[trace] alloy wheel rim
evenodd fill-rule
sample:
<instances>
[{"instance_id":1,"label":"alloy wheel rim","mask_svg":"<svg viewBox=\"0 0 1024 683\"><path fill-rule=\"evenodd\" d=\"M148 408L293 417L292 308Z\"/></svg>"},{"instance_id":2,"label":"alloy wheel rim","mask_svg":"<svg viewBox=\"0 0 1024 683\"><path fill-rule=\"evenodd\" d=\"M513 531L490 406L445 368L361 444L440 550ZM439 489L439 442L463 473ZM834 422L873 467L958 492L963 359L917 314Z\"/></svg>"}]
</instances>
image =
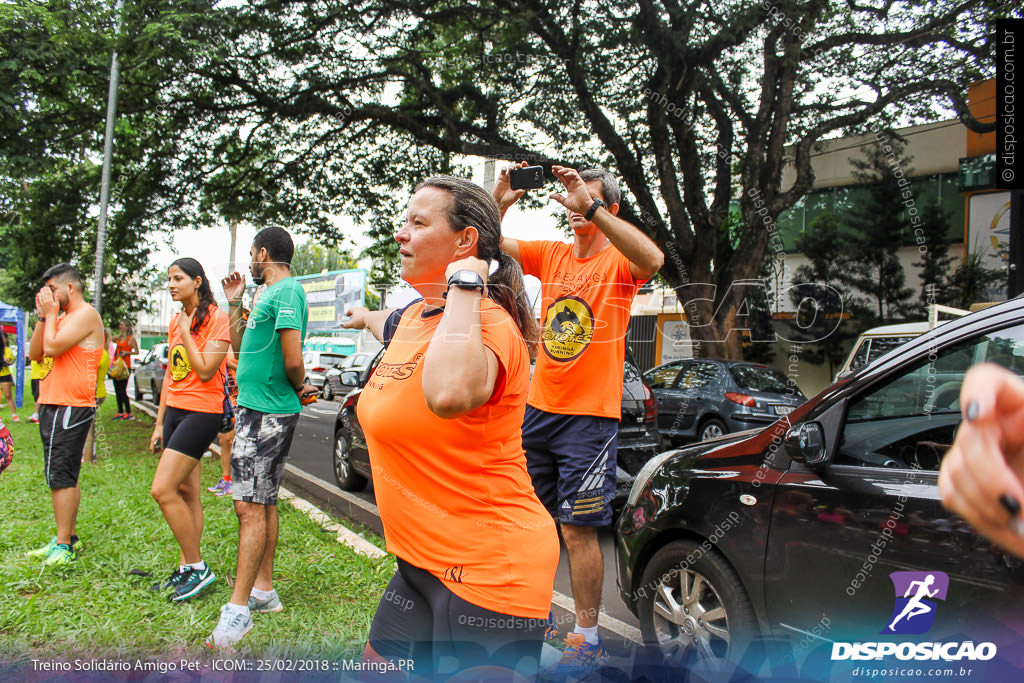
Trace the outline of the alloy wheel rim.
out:
<instances>
[{"instance_id":1,"label":"alloy wheel rim","mask_svg":"<svg viewBox=\"0 0 1024 683\"><path fill-rule=\"evenodd\" d=\"M348 451L347 439L343 436L339 436L336 440L335 445L335 463L336 473L343 479L347 478L349 474Z\"/></svg>"},{"instance_id":2,"label":"alloy wheel rim","mask_svg":"<svg viewBox=\"0 0 1024 683\"><path fill-rule=\"evenodd\" d=\"M702 440L706 440L722 436L724 433L719 425L713 423L704 427Z\"/></svg>"},{"instance_id":3,"label":"alloy wheel rim","mask_svg":"<svg viewBox=\"0 0 1024 683\"><path fill-rule=\"evenodd\" d=\"M727 612L722 601L713 585L700 572L684 569L674 576L670 575L663 577L656 591L653 606L653 624L659 647L668 659L675 663L682 663L689 658L693 658L711 668L717 668L723 664L728 653L731 641Z\"/></svg>"}]
</instances>

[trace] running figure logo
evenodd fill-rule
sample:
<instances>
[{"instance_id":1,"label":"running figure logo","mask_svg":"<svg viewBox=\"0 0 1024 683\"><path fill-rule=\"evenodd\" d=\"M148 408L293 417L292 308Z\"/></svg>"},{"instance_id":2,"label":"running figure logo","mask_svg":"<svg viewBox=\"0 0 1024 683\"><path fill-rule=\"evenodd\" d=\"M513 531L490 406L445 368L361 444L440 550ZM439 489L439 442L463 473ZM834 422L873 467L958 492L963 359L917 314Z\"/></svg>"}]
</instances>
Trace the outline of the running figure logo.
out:
<instances>
[{"instance_id":1,"label":"running figure logo","mask_svg":"<svg viewBox=\"0 0 1024 683\"><path fill-rule=\"evenodd\" d=\"M895 604L889 625L880 633L885 634L921 634L926 632L933 626L937 604L934 600L946 600L949 581L948 577L944 572L934 571L932 572L894 572L889 575L895 590Z\"/></svg>"}]
</instances>

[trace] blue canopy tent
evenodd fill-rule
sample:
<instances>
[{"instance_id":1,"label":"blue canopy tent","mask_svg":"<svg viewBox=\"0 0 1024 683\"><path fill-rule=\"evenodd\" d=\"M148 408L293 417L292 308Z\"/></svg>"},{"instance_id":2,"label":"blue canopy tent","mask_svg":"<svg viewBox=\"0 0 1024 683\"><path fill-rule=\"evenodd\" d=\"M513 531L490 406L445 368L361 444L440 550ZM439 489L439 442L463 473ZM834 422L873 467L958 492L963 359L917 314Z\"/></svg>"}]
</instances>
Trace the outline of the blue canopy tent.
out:
<instances>
[{"instance_id":1,"label":"blue canopy tent","mask_svg":"<svg viewBox=\"0 0 1024 683\"><path fill-rule=\"evenodd\" d=\"M18 408L23 407L25 370L25 358L26 354L25 343L25 313L15 306L0 302L0 322L9 325L14 325L16 329L16 343L13 345L16 357L16 365L12 370L15 377L15 403Z\"/></svg>"}]
</instances>

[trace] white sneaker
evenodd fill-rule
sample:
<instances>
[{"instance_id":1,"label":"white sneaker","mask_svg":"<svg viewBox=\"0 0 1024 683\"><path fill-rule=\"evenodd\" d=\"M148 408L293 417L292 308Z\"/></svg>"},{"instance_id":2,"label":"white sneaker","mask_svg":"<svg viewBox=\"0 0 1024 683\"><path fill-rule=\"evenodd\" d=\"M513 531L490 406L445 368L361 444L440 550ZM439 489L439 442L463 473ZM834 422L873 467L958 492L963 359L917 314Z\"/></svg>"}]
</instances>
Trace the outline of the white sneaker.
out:
<instances>
[{"instance_id":1,"label":"white sneaker","mask_svg":"<svg viewBox=\"0 0 1024 683\"><path fill-rule=\"evenodd\" d=\"M219 621L213 632L206 640L206 644L210 649L234 647L253 627L252 615L243 613L229 603L222 607Z\"/></svg>"},{"instance_id":2,"label":"white sneaker","mask_svg":"<svg viewBox=\"0 0 1024 683\"><path fill-rule=\"evenodd\" d=\"M283 607L277 594L276 590L272 590L270 596L264 600L262 600L252 595L249 596L248 605L250 613L255 612L263 613L274 612L278 612L282 611Z\"/></svg>"}]
</instances>

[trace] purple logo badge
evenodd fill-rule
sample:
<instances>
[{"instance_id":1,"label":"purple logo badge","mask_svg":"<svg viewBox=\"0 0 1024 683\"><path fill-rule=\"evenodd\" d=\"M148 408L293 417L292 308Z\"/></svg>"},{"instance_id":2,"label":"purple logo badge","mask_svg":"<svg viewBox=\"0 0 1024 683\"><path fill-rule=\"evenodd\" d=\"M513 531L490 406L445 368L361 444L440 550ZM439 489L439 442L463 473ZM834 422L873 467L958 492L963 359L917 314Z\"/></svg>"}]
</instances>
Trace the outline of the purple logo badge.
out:
<instances>
[{"instance_id":1,"label":"purple logo badge","mask_svg":"<svg viewBox=\"0 0 1024 683\"><path fill-rule=\"evenodd\" d=\"M927 632L933 625L937 605L936 600L945 600L949 583L948 575L940 571L924 572L891 572L890 578L894 585L895 597L895 605L888 626L880 633L885 634L921 634Z\"/></svg>"}]
</instances>

